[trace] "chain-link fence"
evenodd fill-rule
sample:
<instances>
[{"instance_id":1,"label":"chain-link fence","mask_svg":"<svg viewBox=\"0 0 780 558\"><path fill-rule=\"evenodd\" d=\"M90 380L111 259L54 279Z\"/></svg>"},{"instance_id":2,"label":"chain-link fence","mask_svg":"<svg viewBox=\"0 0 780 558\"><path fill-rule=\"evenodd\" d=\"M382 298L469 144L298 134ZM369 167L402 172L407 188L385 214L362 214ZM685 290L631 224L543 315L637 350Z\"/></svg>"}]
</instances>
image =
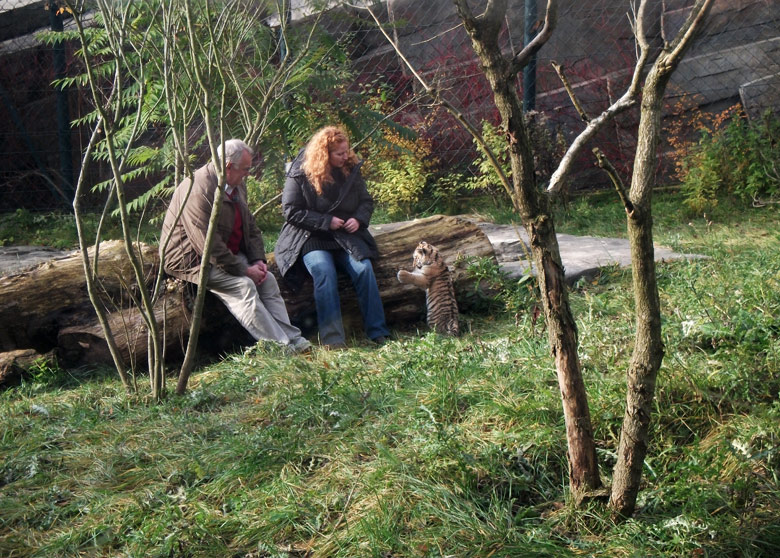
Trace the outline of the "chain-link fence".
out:
<instances>
[{"instance_id":1,"label":"chain-link fence","mask_svg":"<svg viewBox=\"0 0 780 558\"><path fill-rule=\"evenodd\" d=\"M434 86L474 124L499 121L491 93L451 0L397 0L355 3L331 1L324 28L348 47L358 83L381 83L393 92L393 119L417 130L431 145L430 157L442 168L468 171L476 155L472 139L449 113L431 104L414 75L378 29L366 6L373 12L410 64L430 86ZM86 139L78 128L69 129L68 123L91 110L84 94L77 87L61 93L51 85L56 78L71 75L76 64L71 50L44 45L35 34L42 30L59 30L69 22L51 6L54 0L0 0L0 174L0 210L63 208L69 198ZM768 109L780 113L780 3L776 0L716 0L703 33L677 70L668 88L666 114L679 121L699 112L717 113L738 103L753 118ZM570 139L583 125L552 66L553 60L562 66L586 112L595 116L625 92L637 54L631 27L631 2L624 0L559 0L558 23L552 38L538 54L534 70L518 77L517 86L526 106L544 114L549 125ZM506 21L500 39L506 52L517 52L540 27L546 0L509 0ZM594 140L618 167L628 171L634 148L638 110L622 114ZM672 39L687 15L692 0L652 0L650 40L656 50ZM590 187L604 179L593 167L586 149L574 187ZM308 0L292 1L292 24L308 25L311 20L299 11ZM477 14L485 6L485 0L470 2ZM668 172L660 160L659 172Z\"/></svg>"},{"instance_id":2,"label":"chain-link fence","mask_svg":"<svg viewBox=\"0 0 780 558\"><path fill-rule=\"evenodd\" d=\"M715 0L703 32L674 75L668 87L665 111L668 121L688 122L690 126L674 126L674 133L698 134L695 125L702 113L714 114L738 104L754 119L768 109L780 114L780 3L776 0ZM637 56L632 26L634 2L624 0L558 1L558 24L549 42L540 51L534 66L518 77L517 86L526 107L544 113L549 124L570 138L584 127L552 64L560 63L586 113L594 117L626 92ZM355 62L362 80L387 79L403 88L419 91L421 87L407 66L412 65L427 83L444 92L446 98L479 127L480 121L499 122L491 92L451 0L389 0L373 8L409 63L405 64L375 27L369 12L357 7L350 8L352 17L365 22L361 27L353 23ZM471 136L447 113L421 103L404 111L401 120L414 125L435 140L435 156L446 166L461 167L473 159L475 152ZM499 38L506 54L518 52L542 25L546 0L509 0L505 26ZM627 173L632 163L639 112L638 108L620 116L594 140L616 166ZM672 40L690 12L693 0L658 0L650 3L648 38L656 51ZM594 168L589 149L585 149L573 187L586 188L605 182L606 177ZM670 162L662 156L659 161L659 177L669 176ZM470 2L477 15L487 2Z\"/></svg>"},{"instance_id":3,"label":"chain-link fence","mask_svg":"<svg viewBox=\"0 0 780 558\"><path fill-rule=\"evenodd\" d=\"M0 120L3 124L0 136L0 212L19 208L44 209L69 205L72 194L74 169L79 163L80 146L77 131L70 130L70 120L80 115L77 97L71 93L59 92L51 85L54 79L67 76L72 57L64 48L45 47L36 35L41 30L63 30L63 19L56 9L49 9L49 1L15 0L0 0Z\"/></svg>"}]
</instances>

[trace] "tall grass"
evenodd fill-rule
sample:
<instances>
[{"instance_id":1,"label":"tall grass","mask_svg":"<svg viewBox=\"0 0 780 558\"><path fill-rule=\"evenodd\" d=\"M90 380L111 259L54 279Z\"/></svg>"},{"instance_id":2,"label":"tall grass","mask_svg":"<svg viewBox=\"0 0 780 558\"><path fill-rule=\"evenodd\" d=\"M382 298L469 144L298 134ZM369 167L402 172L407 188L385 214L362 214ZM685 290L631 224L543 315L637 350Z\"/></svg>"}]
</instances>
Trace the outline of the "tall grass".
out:
<instances>
[{"instance_id":1,"label":"tall grass","mask_svg":"<svg viewBox=\"0 0 780 558\"><path fill-rule=\"evenodd\" d=\"M467 333L460 339L436 337L419 324L395 332L395 339L378 350L356 344L350 350L291 357L259 347L228 356L193 376L190 392L157 405L128 398L110 370L49 371L0 393L0 556L252 557L563 556L776 556L780 551L780 359L777 322L780 309L780 231L777 209L737 209L693 221L681 213L674 194L657 199L656 238L679 251L704 255L708 258L659 264L666 354L659 378L652 436L637 513L627 522L615 525L600 502L576 510L568 499L565 433L556 378L543 327L529 315L463 315ZM603 478L609 483L624 406L625 370L631 355L633 319L630 270L607 268L597 278L577 284L572 295ZM621 224L613 204L600 200L572 204L558 232L619 235Z\"/></svg>"}]
</instances>

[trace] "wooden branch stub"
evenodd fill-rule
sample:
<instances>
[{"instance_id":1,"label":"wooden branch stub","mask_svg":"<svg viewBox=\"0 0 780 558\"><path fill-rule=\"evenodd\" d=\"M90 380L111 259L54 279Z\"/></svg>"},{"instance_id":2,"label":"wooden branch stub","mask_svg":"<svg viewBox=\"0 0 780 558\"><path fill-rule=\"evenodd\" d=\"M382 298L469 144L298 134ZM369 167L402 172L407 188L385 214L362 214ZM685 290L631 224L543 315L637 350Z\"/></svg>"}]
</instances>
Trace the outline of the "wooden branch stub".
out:
<instances>
[{"instance_id":1,"label":"wooden branch stub","mask_svg":"<svg viewBox=\"0 0 780 558\"><path fill-rule=\"evenodd\" d=\"M611 163L603 152L597 147L592 150L596 158L598 166L604 170L610 178L620 198L629 217L634 215L635 208L615 167Z\"/></svg>"},{"instance_id":2,"label":"wooden branch stub","mask_svg":"<svg viewBox=\"0 0 780 558\"><path fill-rule=\"evenodd\" d=\"M591 121L590 117L587 113L574 92L570 82L565 74L561 65L554 61L551 61L551 64L562 83L572 103L582 120L587 123Z\"/></svg>"}]
</instances>

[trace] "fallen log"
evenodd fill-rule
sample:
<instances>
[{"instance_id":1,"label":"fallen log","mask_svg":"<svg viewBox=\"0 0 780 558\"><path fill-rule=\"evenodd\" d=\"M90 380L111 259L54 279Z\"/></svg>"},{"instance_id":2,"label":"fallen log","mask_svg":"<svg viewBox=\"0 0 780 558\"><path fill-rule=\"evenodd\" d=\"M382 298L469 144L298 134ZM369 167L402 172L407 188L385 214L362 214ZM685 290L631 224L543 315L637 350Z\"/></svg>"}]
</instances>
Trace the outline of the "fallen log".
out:
<instances>
[{"instance_id":1,"label":"fallen log","mask_svg":"<svg viewBox=\"0 0 780 558\"><path fill-rule=\"evenodd\" d=\"M68 257L44 264L33 270L0 279L0 337L6 350L31 347L33 338L42 349L56 348L63 362L74 364L111 361L102 329L94 316L87 296L80 253L71 253ZM451 267L459 301L475 289L474 281L466 273L466 258L495 258L492 245L484 233L474 223L455 217L435 216L430 218L371 227L381 253L375 271L389 326L421 320L425 315L425 295L420 289L397 282L396 275L398 269L411 269L413 252L420 240L436 245ZM125 361L144 366L147 344L146 329L139 311L129 306L122 291L134 286L127 284L133 276L121 242L106 242L101 246L100 277L106 295L112 332ZM157 303L155 313L159 322L164 324L166 352L178 355L186 342L190 321L192 285L166 293ZM227 345L251 341L243 329L216 298L209 294L204 312L204 323L199 344L205 350L225 351ZM315 322L311 280L293 294L280 279L280 285L291 319L308 333ZM348 279L344 277L341 292L345 326L349 329L359 327L361 319L353 289ZM153 279L158 264L156 248L145 244L142 248L146 276ZM279 276L271 253L268 267Z\"/></svg>"},{"instance_id":2,"label":"fallen log","mask_svg":"<svg viewBox=\"0 0 780 558\"><path fill-rule=\"evenodd\" d=\"M80 320L86 315L94 316L88 297L81 254L77 252L72 252L63 257L52 259L30 270L0 278L0 350L7 351L22 348L35 348L41 352L46 352L56 345L56 335L60 329ZM121 241L109 241L100 244L98 274L103 299L108 309L127 304L127 284L133 282L133 272ZM143 244L140 247L146 276L152 277L158 261L156 247ZM89 250L90 258L94 258L94 247Z\"/></svg>"},{"instance_id":3,"label":"fallen log","mask_svg":"<svg viewBox=\"0 0 780 558\"><path fill-rule=\"evenodd\" d=\"M105 340L104 330L96 319L85 324L64 327L58 332L57 341L58 351L63 362L71 364L96 363L113 363L112 358ZM148 343L147 328L141 312L135 306L109 313L107 317L118 350L126 364L130 366L145 365ZM191 314L183 289L177 288L165 292L156 302L154 308L155 317L164 333L164 346L167 353L179 357L186 343Z\"/></svg>"}]
</instances>

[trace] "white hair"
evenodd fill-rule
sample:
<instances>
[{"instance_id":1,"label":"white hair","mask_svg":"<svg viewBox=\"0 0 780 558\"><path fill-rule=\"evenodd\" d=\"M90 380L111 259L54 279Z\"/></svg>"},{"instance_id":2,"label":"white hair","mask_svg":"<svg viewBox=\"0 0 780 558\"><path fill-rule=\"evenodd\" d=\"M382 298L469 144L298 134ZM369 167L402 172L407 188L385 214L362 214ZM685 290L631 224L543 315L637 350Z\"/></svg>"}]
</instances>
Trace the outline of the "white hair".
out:
<instances>
[{"instance_id":1,"label":"white hair","mask_svg":"<svg viewBox=\"0 0 780 558\"><path fill-rule=\"evenodd\" d=\"M226 163L231 162L235 164L239 163L244 152L248 152L252 157L254 154L253 150L243 141L239 139L229 139L224 142L224 157L223 154L223 145L218 146L217 152L219 157L220 163Z\"/></svg>"}]
</instances>

